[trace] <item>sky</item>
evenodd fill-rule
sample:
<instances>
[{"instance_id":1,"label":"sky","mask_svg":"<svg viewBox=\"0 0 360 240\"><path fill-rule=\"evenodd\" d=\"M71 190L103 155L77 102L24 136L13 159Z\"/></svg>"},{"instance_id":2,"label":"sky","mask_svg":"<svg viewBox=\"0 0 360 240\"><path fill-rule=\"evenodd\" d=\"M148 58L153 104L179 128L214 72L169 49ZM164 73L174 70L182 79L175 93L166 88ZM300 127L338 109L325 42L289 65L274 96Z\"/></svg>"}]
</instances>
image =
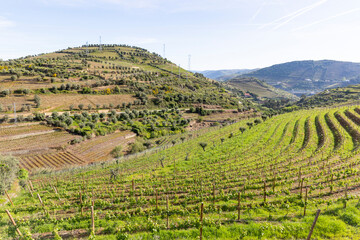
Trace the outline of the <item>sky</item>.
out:
<instances>
[{"instance_id":1,"label":"sky","mask_svg":"<svg viewBox=\"0 0 360 240\"><path fill-rule=\"evenodd\" d=\"M360 62L360 0L354 0L14 0L10 1L0 0L1 5L0 16L0 58L4 60L53 51L99 42L99 36L104 44L125 44L141 47L164 56L164 44L166 58L186 69L201 70L260 68L279 63L297 60L316 60L327 59Z\"/></svg>"}]
</instances>

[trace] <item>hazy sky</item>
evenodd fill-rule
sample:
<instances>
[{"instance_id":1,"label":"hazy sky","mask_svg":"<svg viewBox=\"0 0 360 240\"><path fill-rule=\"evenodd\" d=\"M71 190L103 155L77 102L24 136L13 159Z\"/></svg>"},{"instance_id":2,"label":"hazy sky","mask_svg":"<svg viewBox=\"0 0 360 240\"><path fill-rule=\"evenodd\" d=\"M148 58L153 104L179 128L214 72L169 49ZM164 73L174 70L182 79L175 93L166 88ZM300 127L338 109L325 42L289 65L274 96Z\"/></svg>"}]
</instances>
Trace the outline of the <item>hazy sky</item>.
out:
<instances>
[{"instance_id":1,"label":"hazy sky","mask_svg":"<svg viewBox=\"0 0 360 240\"><path fill-rule=\"evenodd\" d=\"M0 58L5 59L46 52L83 45L87 42L98 43L101 34L103 43L113 43L135 45L163 55L163 44L166 45L166 58L188 69L188 55L191 54L191 69L201 70L213 69L256 68L293 60L322 59L342 60L360 62L360 0L354 0L29 0L17 0L7 1L1 0L0 21Z\"/></svg>"}]
</instances>

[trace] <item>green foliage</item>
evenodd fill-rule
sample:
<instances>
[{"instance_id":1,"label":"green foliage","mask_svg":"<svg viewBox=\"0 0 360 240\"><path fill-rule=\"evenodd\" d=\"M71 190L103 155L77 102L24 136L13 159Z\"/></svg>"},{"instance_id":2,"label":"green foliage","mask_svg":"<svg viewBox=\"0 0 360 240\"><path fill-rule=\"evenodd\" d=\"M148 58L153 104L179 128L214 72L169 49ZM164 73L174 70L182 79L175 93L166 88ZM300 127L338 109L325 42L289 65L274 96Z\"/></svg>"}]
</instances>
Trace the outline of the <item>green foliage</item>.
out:
<instances>
[{"instance_id":1,"label":"green foliage","mask_svg":"<svg viewBox=\"0 0 360 240\"><path fill-rule=\"evenodd\" d=\"M117 146L111 151L111 155L115 158L119 158L119 157L123 156L122 150L122 146L120 145L118 146Z\"/></svg>"},{"instance_id":2,"label":"green foliage","mask_svg":"<svg viewBox=\"0 0 360 240\"><path fill-rule=\"evenodd\" d=\"M22 168L18 171L18 179L27 180L29 175L28 171L26 169Z\"/></svg>"},{"instance_id":3,"label":"green foliage","mask_svg":"<svg viewBox=\"0 0 360 240\"><path fill-rule=\"evenodd\" d=\"M12 156L4 156L0 155L0 193L3 194L5 190L9 189L16 178L19 171L18 164L19 164L18 159Z\"/></svg>"},{"instance_id":4,"label":"green foliage","mask_svg":"<svg viewBox=\"0 0 360 240\"><path fill-rule=\"evenodd\" d=\"M137 139L134 143L131 144L130 153L132 153L132 154L140 152L145 150L146 149L144 145L144 143L141 139Z\"/></svg>"}]
</instances>

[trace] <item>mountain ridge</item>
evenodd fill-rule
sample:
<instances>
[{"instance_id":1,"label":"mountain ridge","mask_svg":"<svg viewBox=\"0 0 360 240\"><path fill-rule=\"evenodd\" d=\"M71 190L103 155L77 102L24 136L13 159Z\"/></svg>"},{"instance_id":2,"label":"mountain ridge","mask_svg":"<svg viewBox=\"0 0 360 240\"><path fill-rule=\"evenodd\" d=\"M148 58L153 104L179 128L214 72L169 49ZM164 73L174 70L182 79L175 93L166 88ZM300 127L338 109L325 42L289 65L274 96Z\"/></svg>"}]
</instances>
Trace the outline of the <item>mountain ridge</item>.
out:
<instances>
[{"instance_id":1,"label":"mountain ridge","mask_svg":"<svg viewBox=\"0 0 360 240\"><path fill-rule=\"evenodd\" d=\"M328 88L333 88L356 83L358 82L350 82L360 75L360 63L330 60L305 60L301 61L295 61L277 64L242 75L250 77L256 77L268 83L273 86L296 94L313 93L320 92Z\"/></svg>"}]
</instances>

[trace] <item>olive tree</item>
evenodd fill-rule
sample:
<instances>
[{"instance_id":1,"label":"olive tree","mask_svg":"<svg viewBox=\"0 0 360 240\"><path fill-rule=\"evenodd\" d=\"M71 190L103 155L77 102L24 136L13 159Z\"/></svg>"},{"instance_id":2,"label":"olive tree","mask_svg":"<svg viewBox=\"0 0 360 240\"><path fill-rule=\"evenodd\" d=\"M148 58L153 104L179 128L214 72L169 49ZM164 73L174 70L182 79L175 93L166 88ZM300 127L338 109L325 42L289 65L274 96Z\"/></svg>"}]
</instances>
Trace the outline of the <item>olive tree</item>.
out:
<instances>
[{"instance_id":1,"label":"olive tree","mask_svg":"<svg viewBox=\"0 0 360 240\"><path fill-rule=\"evenodd\" d=\"M10 156L4 156L0 155L0 194L3 194L6 190L10 188L13 182L17 176L19 169L18 164L19 166L19 162L16 157Z\"/></svg>"}]
</instances>

